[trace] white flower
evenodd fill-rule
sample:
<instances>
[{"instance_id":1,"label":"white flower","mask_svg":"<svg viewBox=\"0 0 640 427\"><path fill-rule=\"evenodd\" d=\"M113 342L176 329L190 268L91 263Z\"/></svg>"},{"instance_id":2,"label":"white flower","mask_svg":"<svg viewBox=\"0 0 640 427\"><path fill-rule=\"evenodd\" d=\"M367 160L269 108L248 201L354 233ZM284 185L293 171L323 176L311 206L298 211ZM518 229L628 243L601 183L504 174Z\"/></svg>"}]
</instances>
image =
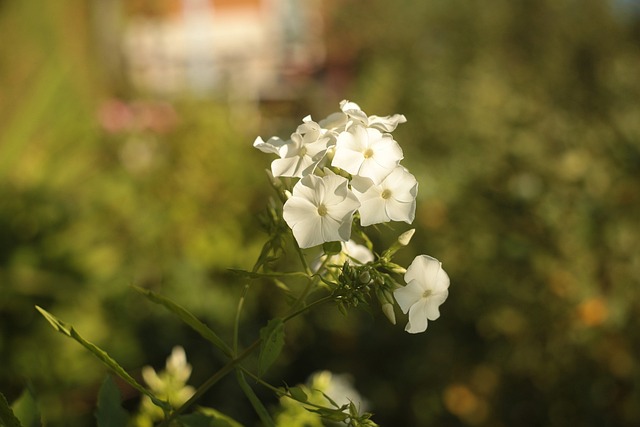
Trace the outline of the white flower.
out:
<instances>
[{"instance_id":1,"label":"white flower","mask_svg":"<svg viewBox=\"0 0 640 427\"><path fill-rule=\"evenodd\" d=\"M361 109L358 104L346 100L340 102L340 106L344 114L350 119L352 123L363 125L363 126L377 129L383 132L391 132L396 129L397 125L407 121L404 115L400 114L395 114L391 116L379 116L375 115L367 116ZM347 123L346 128L350 127Z\"/></svg>"},{"instance_id":2,"label":"white flower","mask_svg":"<svg viewBox=\"0 0 640 427\"><path fill-rule=\"evenodd\" d=\"M369 116L362 110L358 104L343 99L340 103L341 112L336 112L331 114L327 117L319 122L320 126L327 131L335 133L339 133L355 125L359 125L377 129L383 132L391 132L396 129L398 124L406 122L405 116L401 114L395 114L391 116L381 116L373 115Z\"/></svg>"},{"instance_id":3,"label":"white flower","mask_svg":"<svg viewBox=\"0 0 640 427\"><path fill-rule=\"evenodd\" d=\"M409 313L409 320L405 329L408 333L415 333L424 332L427 327L428 320L435 320L440 317L439 306L447 299L450 280L447 274L442 268L439 261L427 255L421 255L416 257L407 270L404 276L407 286L394 290L394 296L404 314Z\"/></svg>"},{"instance_id":4,"label":"white flower","mask_svg":"<svg viewBox=\"0 0 640 427\"><path fill-rule=\"evenodd\" d=\"M316 390L320 391L331 398L337 405L341 406L352 402L362 411L366 410L369 406L369 402L361 396L361 394L354 388L351 376L347 374L336 374L326 370L313 373L307 381L308 387L312 390Z\"/></svg>"},{"instance_id":5,"label":"white flower","mask_svg":"<svg viewBox=\"0 0 640 427\"><path fill-rule=\"evenodd\" d=\"M361 205L353 193L348 187L348 180L325 169L326 174L323 178L315 175L306 175L294 186L292 197L287 200L283 207L283 216L286 222L292 230L295 238L301 248L306 248L332 241L346 241L350 238L353 213Z\"/></svg>"},{"instance_id":6,"label":"white flower","mask_svg":"<svg viewBox=\"0 0 640 427\"><path fill-rule=\"evenodd\" d=\"M319 132L307 124L302 124L295 133L291 135L291 140L287 142L279 148L278 153L281 158L273 161L271 165L272 174L275 176L294 177L302 177L312 172L325 155L327 149L328 137L321 137Z\"/></svg>"},{"instance_id":7,"label":"white flower","mask_svg":"<svg viewBox=\"0 0 640 427\"><path fill-rule=\"evenodd\" d=\"M379 183L396 168L403 157L402 150L396 141L388 134L384 134L375 129L356 126L347 131L340 133L337 140L332 165L343 169L351 174L369 178L375 183Z\"/></svg>"},{"instance_id":8,"label":"white flower","mask_svg":"<svg viewBox=\"0 0 640 427\"><path fill-rule=\"evenodd\" d=\"M160 398L166 400L174 407L179 407L189 399L195 392L194 388L186 384L191 374L192 368L187 362L185 351L181 346L176 346L167 360L165 370L158 373L150 366L144 366L142 369L142 375L144 380L152 391ZM152 417L159 418L162 416L162 412L159 408L152 404L150 400L146 398L143 405Z\"/></svg>"},{"instance_id":9,"label":"white flower","mask_svg":"<svg viewBox=\"0 0 640 427\"><path fill-rule=\"evenodd\" d=\"M355 176L351 182L353 192L361 203L359 210L361 219L361 225L366 226L391 221L404 221L410 224L415 219L416 200L418 184L414 176L402 166L398 166L385 178L377 185L367 178Z\"/></svg>"}]
</instances>

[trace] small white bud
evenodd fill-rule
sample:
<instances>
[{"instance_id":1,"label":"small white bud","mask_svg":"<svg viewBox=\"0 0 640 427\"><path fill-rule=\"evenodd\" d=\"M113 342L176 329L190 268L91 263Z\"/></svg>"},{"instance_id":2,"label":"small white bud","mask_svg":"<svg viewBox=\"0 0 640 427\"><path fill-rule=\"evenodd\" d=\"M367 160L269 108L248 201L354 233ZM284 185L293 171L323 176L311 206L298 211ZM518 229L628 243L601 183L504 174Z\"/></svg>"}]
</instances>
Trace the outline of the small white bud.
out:
<instances>
[{"instance_id":1,"label":"small white bud","mask_svg":"<svg viewBox=\"0 0 640 427\"><path fill-rule=\"evenodd\" d=\"M386 317L387 317L391 324L395 325L396 323L395 313L394 310L393 305L389 303L384 303L386 304L382 304L382 310Z\"/></svg>"},{"instance_id":2,"label":"small white bud","mask_svg":"<svg viewBox=\"0 0 640 427\"><path fill-rule=\"evenodd\" d=\"M410 229L399 236L397 240L399 244L403 246L407 246L410 242L415 232L415 229Z\"/></svg>"}]
</instances>

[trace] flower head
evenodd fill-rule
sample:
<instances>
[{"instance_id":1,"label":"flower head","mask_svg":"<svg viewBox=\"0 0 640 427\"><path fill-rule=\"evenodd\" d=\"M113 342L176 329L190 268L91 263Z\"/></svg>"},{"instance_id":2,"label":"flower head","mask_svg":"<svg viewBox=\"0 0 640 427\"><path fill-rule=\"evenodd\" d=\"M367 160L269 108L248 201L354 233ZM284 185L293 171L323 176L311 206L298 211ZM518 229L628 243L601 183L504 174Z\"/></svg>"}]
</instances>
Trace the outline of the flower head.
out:
<instances>
[{"instance_id":1,"label":"flower head","mask_svg":"<svg viewBox=\"0 0 640 427\"><path fill-rule=\"evenodd\" d=\"M337 139L334 158L331 165L338 167L354 175L370 178L374 183L378 184L397 167L403 156L402 150L396 141L388 134L383 134L378 130L357 125L347 131L340 133Z\"/></svg>"},{"instance_id":2,"label":"flower head","mask_svg":"<svg viewBox=\"0 0 640 427\"><path fill-rule=\"evenodd\" d=\"M408 268L404 276L407 285L394 291L394 296L404 314L409 313L409 320L405 329L408 333L417 333L426 331L428 320L435 320L440 317L439 306L447 299L450 280L447 273L443 270L439 261L427 255L418 255Z\"/></svg>"},{"instance_id":3,"label":"flower head","mask_svg":"<svg viewBox=\"0 0 640 427\"><path fill-rule=\"evenodd\" d=\"M362 226L366 226L391 221L404 221L410 224L415 219L416 199L418 184L414 176L402 166L398 166L376 186L370 179L356 176L352 180L352 190L361 203L359 210Z\"/></svg>"},{"instance_id":4,"label":"flower head","mask_svg":"<svg viewBox=\"0 0 640 427\"><path fill-rule=\"evenodd\" d=\"M350 238L353 213L361 205L353 193L348 187L348 180L325 169L326 175L322 177L314 175L306 175L294 186L292 197L285 202L283 209L283 217L291 229L298 244L302 248L306 248L332 241L346 241Z\"/></svg>"}]
</instances>

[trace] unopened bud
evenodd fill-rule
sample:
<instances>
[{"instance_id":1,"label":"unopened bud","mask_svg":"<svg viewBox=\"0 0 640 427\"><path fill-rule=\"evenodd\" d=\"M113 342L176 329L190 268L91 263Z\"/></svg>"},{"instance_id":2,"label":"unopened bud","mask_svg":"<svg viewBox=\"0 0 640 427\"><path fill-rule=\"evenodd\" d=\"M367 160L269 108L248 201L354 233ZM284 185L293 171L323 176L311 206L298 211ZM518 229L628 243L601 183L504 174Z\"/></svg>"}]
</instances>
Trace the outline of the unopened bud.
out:
<instances>
[{"instance_id":1,"label":"unopened bud","mask_svg":"<svg viewBox=\"0 0 640 427\"><path fill-rule=\"evenodd\" d=\"M389 303L384 303L386 304L382 304L382 310L386 317L387 317L391 324L395 325L396 323L395 313L394 310L393 305Z\"/></svg>"},{"instance_id":2,"label":"unopened bud","mask_svg":"<svg viewBox=\"0 0 640 427\"><path fill-rule=\"evenodd\" d=\"M410 242L415 232L415 229L410 229L399 236L397 240L399 244L403 246L407 246Z\"/></svg>"},{"instance_id":3,"label":"unopened bud","mask_svg":"<svg viewBox=\"0 0 640 427\"><path fill-rule=\"evenodd\" d=\"M368 284L371 280L371 276L369 272L369 271L364 270L359 276L359 282L363 284Z\"/></svg>"}]
</instances>

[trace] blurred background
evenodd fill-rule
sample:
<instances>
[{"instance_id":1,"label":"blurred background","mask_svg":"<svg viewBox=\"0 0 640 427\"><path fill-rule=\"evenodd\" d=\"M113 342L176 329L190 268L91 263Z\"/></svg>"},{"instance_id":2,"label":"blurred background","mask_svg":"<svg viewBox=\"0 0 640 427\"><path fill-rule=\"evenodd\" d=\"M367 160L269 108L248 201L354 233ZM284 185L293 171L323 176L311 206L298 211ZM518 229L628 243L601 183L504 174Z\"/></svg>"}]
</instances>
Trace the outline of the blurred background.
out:
<instances>
[{"instance_id":1,"label":"blurred background","mask_svg":"<svg viewBox=\"0 0 640 427\"><path fill-rule=\"evenodd\" d=\"M404 316L394 328L379 312L352 311L346 316L327 306L287 325L287 349L267 378L295 385L320 369L349 374L383 426L640 426L640 2L636 0L367 0L161 0L42 2L1 0L0 13L0 390L11 402L30 386L48 426L93 426L97 391L107 371L81 346L55 332L34 309L35 303L75 326L84 337L103 347L138 379L144 364L162 368L173 346L182 344L194 369L190 384L197 386L222 365L222 360L200 337L129 288L135 284L166 294L228 338L241 283L227 268L251 268L266 237L257 221L270 193L264 170L272 159L250 146L257 135L287 137L307 113L319 120L337 109L340 99L355 101L370 115L404 114L409 121L393 133L405 151L404 163L420 181L415 239L397 258L404 266L422 252L439 258L451 278L450 296L425 334L412 336L403 332ZM271 284L254 285L244 317L242 343L251 343L259 326L284 310L282 294ZM257 422L232 378L211 390L202 401L253 427ZM398 223L394 232L376 235L380 250L408 226ZM135 410L140 396L123 386L126 407ZM269 392L257 388L269 406L278 403Z\"/></svg>"}]
</instances>

